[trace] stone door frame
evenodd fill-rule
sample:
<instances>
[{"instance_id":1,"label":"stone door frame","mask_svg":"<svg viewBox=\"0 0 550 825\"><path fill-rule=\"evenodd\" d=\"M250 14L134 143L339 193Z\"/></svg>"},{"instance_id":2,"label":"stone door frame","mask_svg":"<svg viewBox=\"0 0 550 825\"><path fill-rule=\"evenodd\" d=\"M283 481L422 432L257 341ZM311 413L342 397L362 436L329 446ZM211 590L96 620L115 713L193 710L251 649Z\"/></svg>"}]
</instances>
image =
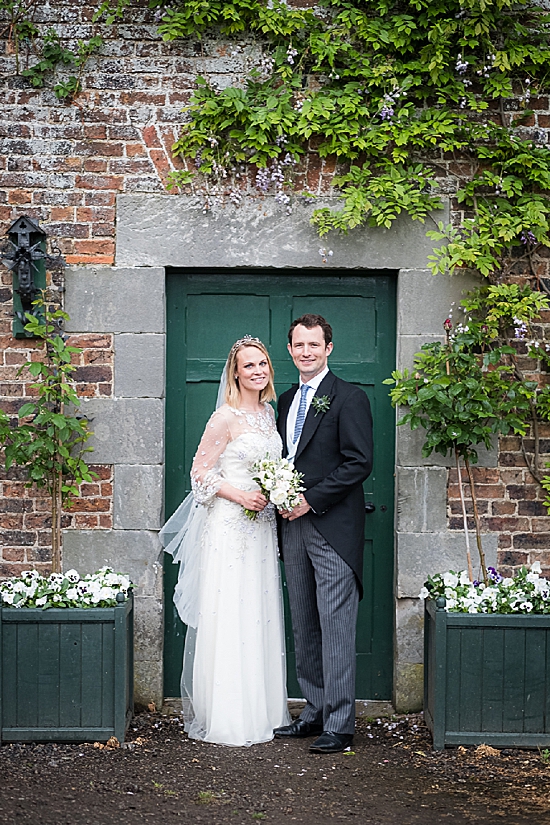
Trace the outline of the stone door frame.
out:
<instances>
[{"instance_id":1,"label":"stone door frame","mask_svg":"<svg viewBox=\"0 0 550 825\"><path fill-rule=\"evenodd\" d=\"M139 701L162 701L163 588L162 583L162 555L157 535L163 520L164 470L165 308L165 267L286 268L320 268L319 248L329 244L333 252L326 265L329 270L385 269L398 270L396 368L411 367L413 354L427 341L443 340L442 324L451 307L474 282L463 277L433 276L426 267L432 244L425 236L427 226L400 217L392 229L362 229L321 242L309 223L311 203L299 203L289 216L270 198L206 214L197 198L159 195L119 195L117 202L116 266L76 266L67 271L66 309L70 316L69 332L111 334L114 342L114 397L85 400L82 406L94 429L92 462L114 464L113 530L64 530L64 568L74 567L85 573L107 564L131 574L136 585L136 695ZM422 433L396 428L394 708L401 711L419 709L422 701L422 609L417 596L428 572L464 566L463 536L447 529L447 461L439 457L421 458ZM489 564L496 561L496 536L488 535L485 544ZM490 452L479 459L484 466L496 466L496 456Z\"/></svg>"}]
</instances>

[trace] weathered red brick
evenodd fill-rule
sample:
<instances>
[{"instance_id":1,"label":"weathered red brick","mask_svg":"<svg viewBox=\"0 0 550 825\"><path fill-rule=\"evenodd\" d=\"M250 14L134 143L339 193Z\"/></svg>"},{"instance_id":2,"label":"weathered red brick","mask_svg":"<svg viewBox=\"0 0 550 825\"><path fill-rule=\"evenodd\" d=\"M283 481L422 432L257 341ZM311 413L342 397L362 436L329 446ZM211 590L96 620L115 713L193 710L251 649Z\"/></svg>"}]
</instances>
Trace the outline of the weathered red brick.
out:
<instances>
[{"instance_id":1,"label":"weathered red brick","mask_svg":"<svg viewBox=\"0 0 550 825\"><path fill-rule=\"evenodd\" d=\"M2 557L3 561L12 562L24 562L26 559L26 554L24 548L2 547Z\"/></svg>"},{"instance_id":2,"label":"weathered red brick","mask_svg":"<svg viewBox=\"0 0 550 825\"><path fill-rule=\"evenodd\" d=\"M100 190L122 190L124 181L122 176L108 175L102 175L84 174L82 175L77 175L75 181L75 186L78 188Z\"/></svg>"},{"instance_id":3,"label":"weathered red brick","mask_svg":"<svg viewBox=\"0 0 550 825\"><path fill-rule=\"evenodd\" d=\"M90 499L82 498L74 499L71 504L71 506L66 508L69 513L96 512L109 512L111 504L110 499L97 497L89 498Z\"/></svg>"},{"instance_id":4,"label":"weathered red brick","mask_svg":"<svg viewBox=\"0 0 550 825\"><path fill-rule=\"evenodd\" d=\"M540 549L542 550L550 547L550 533L545 533L541 532L536 534L528 533L519 533L513 536L513 546L517 549Z\"/></svg>"},{"instance_id":5,"label":"weathered red brick","mask_svg":"<svg viewBox=\"0 0 550 825\"><path fill-rule=\"evenodd\" d=\"M90 465L90 469L95 473L100 480L105 481L112 479L113 470L111 465Z\"/></svg>"},{"instance_id":6,"label":"weathered red brick","mask_svg":"<svg viewBox=\"0 0 550 825\"><path fill-rule=\"evenodd\" d=\"M77 368L73 373L73 379L77 382L96 383L100 381L109 381L112 377L112 371L110 366L104 365L89 365Z\"/></svg>"},{"instance_id":7,"label":"weathered red brick","mask_svg":"<svg viewBox=\"0 0 550 825\"><path fill-rule=\"evenodd\" d=\"M517 506L517 502L511 501L505 501L493 500L491 506L492 511L493 515L511 515L516 513Z\"/></svg>"}]
</instances>

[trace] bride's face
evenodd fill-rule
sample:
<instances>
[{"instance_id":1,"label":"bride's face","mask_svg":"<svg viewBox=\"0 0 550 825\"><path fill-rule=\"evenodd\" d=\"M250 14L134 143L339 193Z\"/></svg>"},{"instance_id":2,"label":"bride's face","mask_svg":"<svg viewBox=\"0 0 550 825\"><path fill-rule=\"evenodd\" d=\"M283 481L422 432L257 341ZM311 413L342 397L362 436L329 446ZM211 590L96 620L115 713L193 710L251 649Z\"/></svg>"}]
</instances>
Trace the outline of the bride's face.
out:
<instances>
[{"instance_id":1,"label":"bride's face","mask_svg":"<svg viewBox=\"0 0 550 825\"><path fill-rule=\"evenodd\" d=\"M238 385L241 390L254 390L259 392L267 386L269 379L269 365L266 357L262 351L255 347L250 346L243 348L237 352L236 361L236 377L238 380Z\"/></svg>"}]
</instances>

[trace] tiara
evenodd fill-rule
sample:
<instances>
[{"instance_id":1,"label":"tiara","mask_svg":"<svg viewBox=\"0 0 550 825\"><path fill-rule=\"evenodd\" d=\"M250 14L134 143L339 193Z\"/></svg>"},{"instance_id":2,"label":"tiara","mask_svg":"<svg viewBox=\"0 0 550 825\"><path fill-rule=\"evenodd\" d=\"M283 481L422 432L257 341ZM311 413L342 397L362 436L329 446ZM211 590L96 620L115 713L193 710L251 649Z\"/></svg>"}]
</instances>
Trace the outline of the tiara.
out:
<instances>
[{"instance_id":1,"label":"tiara","mask_svg":"<svg viewBox=\"0 0 550 825\"><path fill-rule=\"evenodd\" d=\"M244 345L257 343L263 345L262 341L258 338L247 334L241 338L236 341L233 345L230 351L229 356L233 355L240 347Z\"/></svg>"}]
</instances>

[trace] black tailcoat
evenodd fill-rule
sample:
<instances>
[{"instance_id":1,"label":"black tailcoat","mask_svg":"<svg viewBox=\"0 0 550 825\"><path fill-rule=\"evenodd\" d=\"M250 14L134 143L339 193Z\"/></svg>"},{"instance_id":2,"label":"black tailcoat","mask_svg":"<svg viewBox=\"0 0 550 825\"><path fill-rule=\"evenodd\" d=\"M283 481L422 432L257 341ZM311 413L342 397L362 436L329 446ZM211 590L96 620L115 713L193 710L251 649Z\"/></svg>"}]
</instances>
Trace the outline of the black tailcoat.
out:
<instances>
[{"instance_id":1,"label":"black tailcoat","mask_svg":"<svg viewBox=\"0 0 550 825\"><path fill-rule=\"evenodd\" d=\"M313 404L309 406L294 462L295 469L304 474L305 497L312 508L311 518L318 530L355 573L362 593L362 584L365 511L362 484L372 470L372 421L369 400L362 390L328 372L315 393L316 397L328 396L331 405L326 413L316 412ZM278 404L278 429L283 442L283 455L287 454L287 420L289 409L298 388L297 384L280 396Z\"/></svg>"}]
</instances>

